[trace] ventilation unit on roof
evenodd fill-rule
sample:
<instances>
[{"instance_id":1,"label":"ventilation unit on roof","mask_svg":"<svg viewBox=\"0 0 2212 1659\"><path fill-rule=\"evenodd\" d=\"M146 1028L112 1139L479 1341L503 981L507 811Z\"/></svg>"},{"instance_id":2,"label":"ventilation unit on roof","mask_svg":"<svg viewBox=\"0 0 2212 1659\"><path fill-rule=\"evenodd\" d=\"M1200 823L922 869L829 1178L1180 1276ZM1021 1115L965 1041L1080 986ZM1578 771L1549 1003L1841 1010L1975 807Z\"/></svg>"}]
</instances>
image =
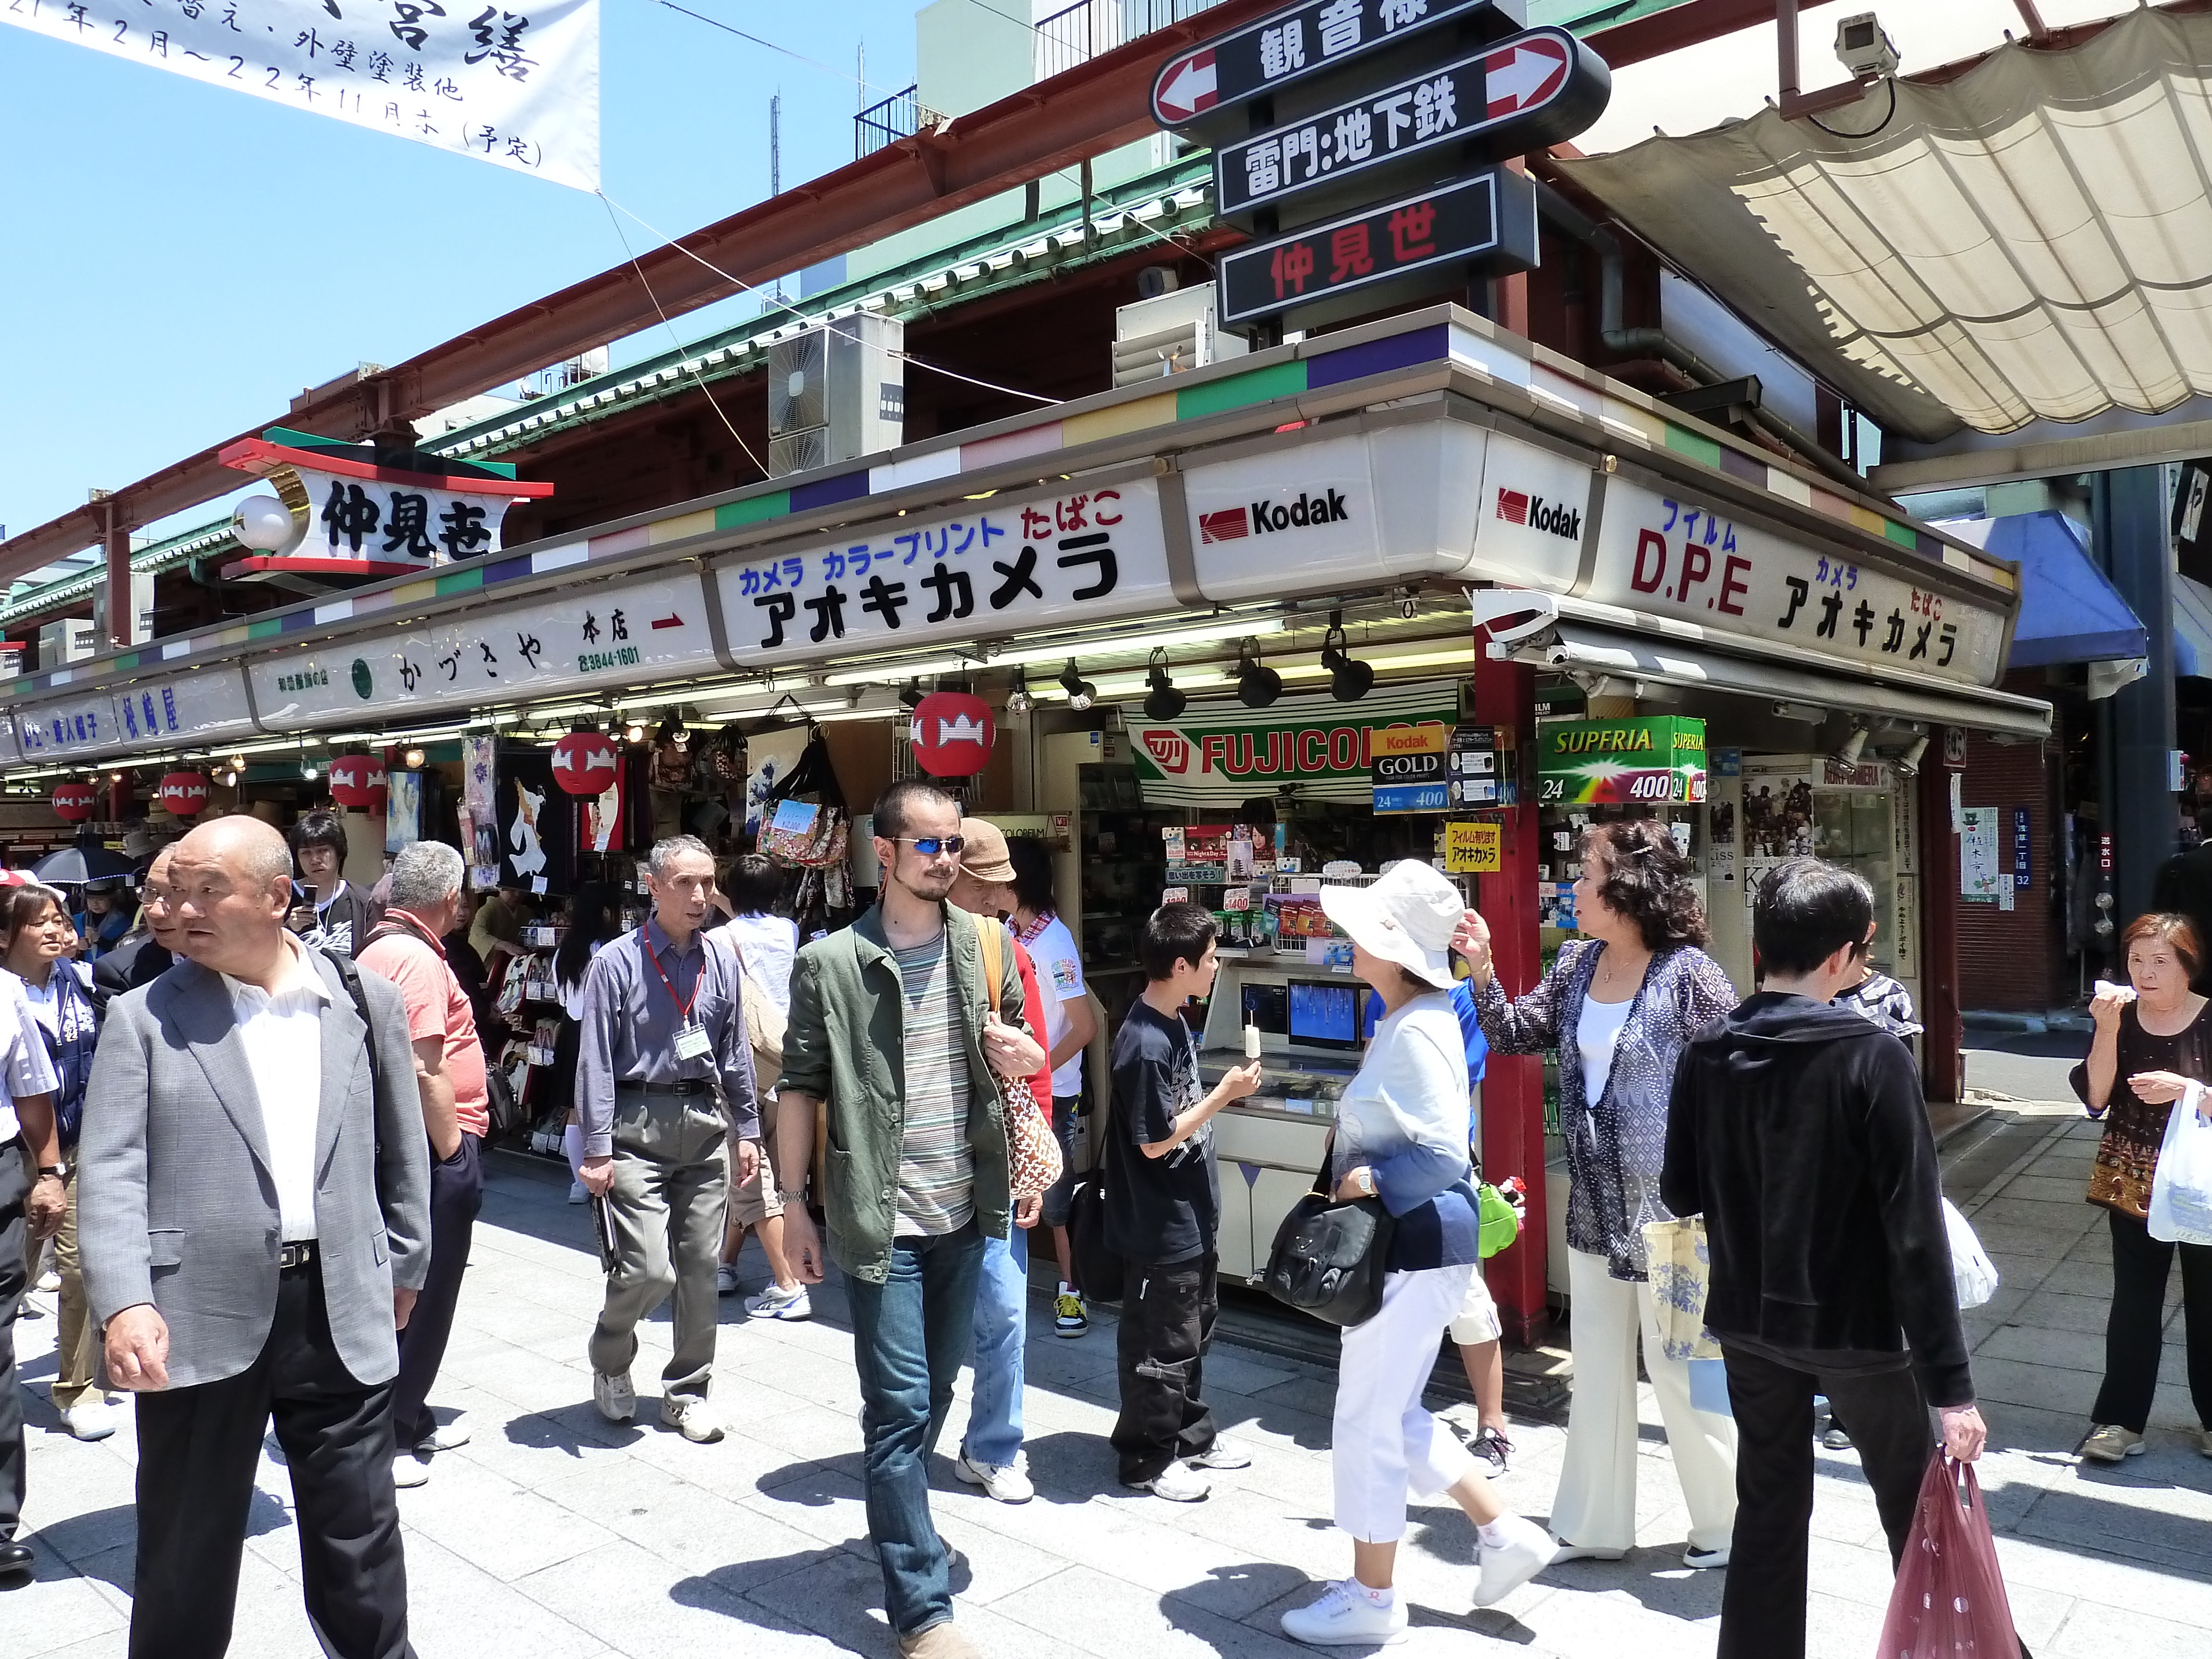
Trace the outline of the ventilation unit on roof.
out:
<instances>
[{"instance_id":1,"label":"ventilation unit on roof","mask_svg":"<svg viewBox=\"0 0 2212 1659\"><path fill-rule=\"evenodd\" d=\"M1210 283L1173 290L1117 308L1113 368L1115 388L1202 367L1222 359L1246 354L1249 347L1243 337L1224 333L1218 327L1215 307L1215 285Z\"/></svg>"},{"instance_id":2,"label":"ventilation unit on roof","mask_svg":"<svg viewBox=\"0 0 2212 1659\"><path fill-rule=\"evenodd\" d=\"M896 320L862 312L771 343L768 361L769 475L778 477L895 448L904 440L903 325Z\"/></svg>"}]
</instances>

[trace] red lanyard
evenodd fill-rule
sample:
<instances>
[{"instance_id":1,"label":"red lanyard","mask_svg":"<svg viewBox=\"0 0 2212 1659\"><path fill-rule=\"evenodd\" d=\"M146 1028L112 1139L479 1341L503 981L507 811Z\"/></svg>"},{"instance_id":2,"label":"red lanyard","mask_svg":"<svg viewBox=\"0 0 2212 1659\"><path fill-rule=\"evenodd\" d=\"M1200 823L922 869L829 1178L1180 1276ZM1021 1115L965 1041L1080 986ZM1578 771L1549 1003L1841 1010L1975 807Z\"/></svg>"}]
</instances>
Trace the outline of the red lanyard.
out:
<instances>
[{"instance_id":1,"label":"red lanyard","mask_svg":"<svg viewBox=\"0 0 2212 1659\"><path fill-rule=\"evenodd\" d=\"M700 972L695 980L691 994L689 999L679 998L672 982L659 962L657 953L647 940L641 939L646 952L661 981L677 1006L682 1020L686 1026L691 1024L691 1011L696 1001L701 984L705 975L705 964L703 957Z\"/></svg>"}]
</instances>

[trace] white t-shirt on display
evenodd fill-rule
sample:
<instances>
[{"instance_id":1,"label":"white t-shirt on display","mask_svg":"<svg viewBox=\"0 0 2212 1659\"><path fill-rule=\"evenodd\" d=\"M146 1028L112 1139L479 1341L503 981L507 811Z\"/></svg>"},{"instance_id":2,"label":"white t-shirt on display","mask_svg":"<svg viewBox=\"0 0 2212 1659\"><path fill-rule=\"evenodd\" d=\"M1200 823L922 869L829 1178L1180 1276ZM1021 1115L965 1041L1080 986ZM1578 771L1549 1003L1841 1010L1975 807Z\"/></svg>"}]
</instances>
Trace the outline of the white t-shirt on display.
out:
<instances>
[{"instance_id":1,"label":"white t-shirt on display","mask_svg":"<svg viewBox=\"0 0 2212 1659\"><path fill-rule=\"evenodd\" d=\"M1041 988L1049 1005L1046 1012L1048 1047L1056 1048L1071 1024L1066 1005L1083 999L1086 989L1079 953L1071 932L1056 915L1047 913L1028 928L1019 930L1018 936L1030 954ZM1080 1093L1083 1073L1083 1055L1073 1055L1053 1073L1054 1097L1069 1100Z\"/></svg>"},{"instance_id":2,"label":"white t-shirt on display","mask_svg":"<svg viewBox=\"0 0 2212 1659\"><path fill-rule=\"evenodd\" d=\"M1608 1081L1620 1036L1633 1004L1633 998L1613 1004L1584 997L1578 1018L1577 1043L1584 1084L1586 1106L1592 1110L1600 1101Z\"/></svg>"}]
</instances>

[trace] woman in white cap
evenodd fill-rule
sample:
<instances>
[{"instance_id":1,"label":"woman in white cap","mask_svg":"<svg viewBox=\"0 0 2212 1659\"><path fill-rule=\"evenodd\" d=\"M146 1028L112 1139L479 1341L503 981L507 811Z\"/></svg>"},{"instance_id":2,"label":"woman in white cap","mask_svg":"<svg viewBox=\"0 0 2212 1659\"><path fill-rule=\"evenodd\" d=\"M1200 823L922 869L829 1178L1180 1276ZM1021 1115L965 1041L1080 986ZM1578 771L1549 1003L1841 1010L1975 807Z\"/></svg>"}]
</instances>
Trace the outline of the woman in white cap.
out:
<instances>
[{"instance_id":1,"label":"woman in white cap","mask_svg":"<svg viewBox=\"0 0 2212 1659\"><path fill-rule=\"evenodd\" d=\"M1320 899L1328 915L1354 943L1354 971L1375 988L1385 1009L1358 1073L1339 1102L1329 1169L1337 1198L1378 1197L1395 1219L1380 1310L1343 1333L1332 1437L1335 1522L1353 1539L1352 1576L1330 1583L1313 1603L1283 1613L1281 1626L1293 1638L1316 1644L1372 1644L1398 1640L1407 1629L1407 1612L1392 1588L1396 1548L1405 1528L1408 1492L1449 1493L1477 1526L1481 1540L1475 1606L1494 1605L1547 1565L1553 1549L1543 1528L1504 1510L1470 1453L1421 1404L1443 1334L1480 1267L1479 1227L1468 1157L1470 1103L1464 1039L1449 998L1449 946L1465 911L1458 888L1425 864L1408 860L1390 866L1372 887L1323 886Z\"/></svg>"}]
</instances>

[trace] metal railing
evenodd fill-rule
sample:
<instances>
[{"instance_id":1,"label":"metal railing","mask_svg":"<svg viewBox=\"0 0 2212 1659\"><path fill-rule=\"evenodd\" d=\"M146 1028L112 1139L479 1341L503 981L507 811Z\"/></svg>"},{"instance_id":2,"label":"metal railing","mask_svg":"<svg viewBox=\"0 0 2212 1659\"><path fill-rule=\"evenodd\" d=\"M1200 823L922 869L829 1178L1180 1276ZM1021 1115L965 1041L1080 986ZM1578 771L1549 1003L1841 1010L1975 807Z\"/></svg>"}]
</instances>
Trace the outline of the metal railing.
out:
<instances>
[{"instance_id":1,"label":"metal railing","mask_svg":"<svg viewBox=\"0 0 2212 1659\"><path fill-rule=\"evenodd\" d=\"M859 112L854 116L856 160L902 138L914 136L920 131L921 112L916 84L895 93Z\"/></svg>"},{"instance_id":2,"label":"metal railing","mask_svg":"<svg viewBox=\"0 0 2212 1659\"><path fill-rule=\"evenodd\" d=\"M1048 79L1137 38L1189 17L1215 3L1215 0L1079 0L1076 3L1036 23L1034 74L1037 80Z\"/></svg>"}]
</instances>

